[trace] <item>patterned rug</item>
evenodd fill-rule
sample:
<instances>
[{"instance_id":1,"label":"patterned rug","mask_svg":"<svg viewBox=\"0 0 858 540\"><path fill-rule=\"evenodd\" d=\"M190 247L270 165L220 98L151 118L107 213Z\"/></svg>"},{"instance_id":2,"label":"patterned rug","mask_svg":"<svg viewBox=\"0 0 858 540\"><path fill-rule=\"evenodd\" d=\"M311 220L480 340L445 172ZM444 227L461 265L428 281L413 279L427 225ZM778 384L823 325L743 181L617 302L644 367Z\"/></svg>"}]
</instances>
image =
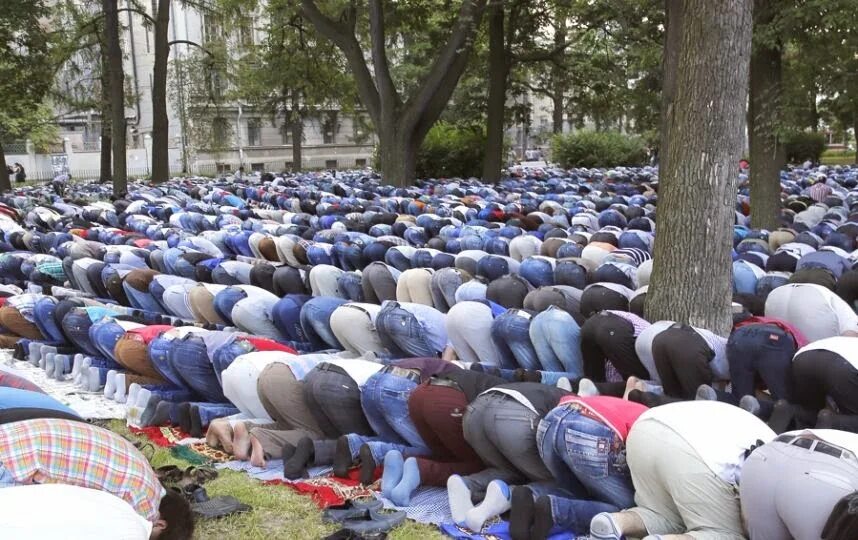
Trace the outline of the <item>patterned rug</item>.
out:
<instances>
[{"instance_id":1,"label":"patterned rug","mask_svg":"<svg viewBox=\"0 0 858 540\"><path fill-rule=\"evenodd\" d=\"M176 427L153 427L140 428L130 427L132 433L144 436L156 445L170 448L171 454L178 458L185 459L193 464L214 463L223 463L231 460L232 456L220 450L207 445L204 439L193 438Z\"/></svg>"}]
</instances>

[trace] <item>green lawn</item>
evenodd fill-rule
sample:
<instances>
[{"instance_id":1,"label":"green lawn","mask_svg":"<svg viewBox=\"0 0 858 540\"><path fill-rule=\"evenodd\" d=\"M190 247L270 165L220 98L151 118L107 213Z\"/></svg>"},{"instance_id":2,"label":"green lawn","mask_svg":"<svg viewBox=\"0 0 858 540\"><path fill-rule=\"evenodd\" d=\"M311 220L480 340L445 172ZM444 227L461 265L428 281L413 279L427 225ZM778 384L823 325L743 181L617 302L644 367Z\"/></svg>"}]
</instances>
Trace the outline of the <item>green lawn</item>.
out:
<instances>
[{"instance_id":1,"label":"green lawn","mask_svg":"<svg viewBox=\"0 0 858 540\"><path fill-rule=\"evenodd\" d=\"M829 156L823 155L820 160L822 164L827 165L851 165L855 163L855 156L852 154L843 155L842 153L838 155L831 155Z\"/></svg>"},{"instance_id":2,"label":"green lawn","mask_svg":"<svg viewBox=\"0 0 858 540\"><path fill-rule=\"evenodd\" d=\"M210 496L231 495L255 508L252 512L218 520L198 521L196 538L200 540L273 540L318 539L336 531L337 527L321 523L320 510L308 497L297 494L282 486L265 486L243 473L232 471L220 471L219 478L204 484ZM445 538L436 527L408 521L388 535L392 540L431 540ZM171 464L186 468L188 463L173 457L167 448L157 447L151 464L155 467ZM108 428L132 440L146 440L130 433L121 419L108 423Z\"/></svg>"}]
</instances>

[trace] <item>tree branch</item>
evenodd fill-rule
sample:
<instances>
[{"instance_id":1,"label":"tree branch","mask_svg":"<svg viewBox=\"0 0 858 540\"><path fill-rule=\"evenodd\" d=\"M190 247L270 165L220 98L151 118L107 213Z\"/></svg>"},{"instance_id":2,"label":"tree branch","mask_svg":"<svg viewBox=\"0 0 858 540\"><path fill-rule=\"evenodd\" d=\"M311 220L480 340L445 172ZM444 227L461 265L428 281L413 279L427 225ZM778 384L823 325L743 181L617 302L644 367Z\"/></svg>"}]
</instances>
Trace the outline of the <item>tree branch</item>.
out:
<instances>
[{"instance_id":1,"label":"tree branch","mask_svg":"<svg viewBox=\"0 0 858 540\"><path fill-rule=\"evenodd\" d=\"M206 54L213 58L214 57L213 53L201 45L195 42L187 40L174 40L167 43L168 47L172 47L174 45L179 44L183 44L193 46L199 49Z\"/></svg>"},{"instance_id":2,"label":"tree branch","mask_svg":"<svg viewBox=\"0 0 858 540\"><path fill-rule=\"evenodd\" d=\"M393 103L397 109L401 104L399 96L395 88L390 72L388 59L386 53L384 12L381 0L369 0L369 14L372 58L375 77L382 103Z\"/></svg>"}]
</instances>

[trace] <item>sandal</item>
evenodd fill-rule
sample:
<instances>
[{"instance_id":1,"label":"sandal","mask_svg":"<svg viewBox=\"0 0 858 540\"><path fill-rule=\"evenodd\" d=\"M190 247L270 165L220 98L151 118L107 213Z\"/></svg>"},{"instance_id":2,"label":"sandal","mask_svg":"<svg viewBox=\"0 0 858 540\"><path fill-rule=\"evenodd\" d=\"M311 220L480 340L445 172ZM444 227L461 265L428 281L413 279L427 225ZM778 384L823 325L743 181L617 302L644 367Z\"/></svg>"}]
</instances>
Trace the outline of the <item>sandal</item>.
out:
<instances>
[{"instance_id":1,"label":"sandal","mask_svg":"<svg viewBox=\"0 0 858 540\"><path fill-rule=\"evenodd\" d=\"M213 467L201 465L202 466L191 466L185 469L183 473L183 477L197 484L201 484L217 478L219 474Z\"/></svg>"},{"instance_id":2,"label":"sandal","mask_svg":"<svg viewBox=\"0 0 858 540\"><path fill-rule=\"evenodd\" d=\"M167 465L154 469L155 474L162 483L177 483L181 481L184 475L181 469L174 465Z\"/></svg>"}]
</instances>

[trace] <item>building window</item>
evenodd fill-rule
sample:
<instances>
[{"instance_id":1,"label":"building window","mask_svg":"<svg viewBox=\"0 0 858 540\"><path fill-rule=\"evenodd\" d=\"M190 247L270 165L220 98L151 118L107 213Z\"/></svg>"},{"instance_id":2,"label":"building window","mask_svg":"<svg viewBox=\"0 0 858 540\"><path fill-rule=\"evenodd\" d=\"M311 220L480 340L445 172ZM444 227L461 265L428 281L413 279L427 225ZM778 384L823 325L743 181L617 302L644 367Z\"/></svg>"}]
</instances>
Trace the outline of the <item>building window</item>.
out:
<instances>
[{"instance_id":1,"label":"building window","mask_svg":"<svg viewBox=\"0 0 858 540\"><path fill-rule=\"evenodd\" d=\"M256 172L263 172L265 171L265 167L264 163L251 163L251 171Z\"/></svg>"},{"instance_id":2,"label":"building window","mask_svg":"<svg viewBox=\"0 0 858 540\"><path fill-rule=\"evenodd\" d=\"M222 117L215 117L212 122L212 132L213 142L218 146L222 145L226 146L228 141L230 129L230 125L228 120Z\"/></svg>"},{"instance_id":3,"label":"building window","mask_svg":"<svg viewBox=\"0 0 858 540\"><path fill-rule=\"evenodd\" d=\"M324 114L322 124L323 144L336 144L336 136L339 128L338 121L338 111L330 111Z\"/></svg>"},{"instance_id":4,"label":"building window","mask_svg":"<svg viewBox=\"0 0 858 540\"><path fill-rule=\"evenodd\" d=\"M285 167L284 170L289 171L291 171L292 170L294 166L294 162L290 161L285 161L284 166Z\"/></svg>"},{"instance_id":5,"label":"building window","mask_svg":"<svg viewBox=\"0 0 858 540\"><path fill-rule=\"evenodd\" d=\"M248 146L261 146L261 124L259 119L249 119L247 125L247 134Z\"/></svg>"},{"instance_id":6,"label":"building window","mask_svg":"<svg viewBox=\"0 0 858 540\"><path fill-rule=\"evenodd\" d=\"M237 24L238 42L241 47L246 49L253 45L253 20L250 18L242 18Z\"/></svg>"},{"instance_id":7,"label":"building window","mask_svg":"<svg viewBox=\"0 0 858 540\"><path fill-rule=\"evenodd\" d=\"M352 141L356 144L364 144L369 140L370 136L369 128L366 117L360 115L353 116L352 127L353 132L352 137Z\"/></svg>"},{"instance_id":8,"label":"building window","mask_svg":"<svg viewBox=\"0 0 858 540\"><path fill-rule=\"evenodd\" d=\"M356 167L361 168L365 168L367 164L367 160L364 158L360 158L355 161Z\"/></svg>"},{"instance_id":9,"label":"building window","mask_svg":"<svg viewBox=\"0 0 858 540\"><path fill-rule=\"evenodd\" d=\"M338 161L336 160L326 160L325 163L325 168L328 169L336 169L338 166Z\"/></svg>"},{"instance_id":10,"label":"building window","mask_svg":"<svg viewBox=\"0 0 858 540\"><path fill-rule=\"evenodd\" d=\"M291 122L287 121L282 124L280 128L280 132L282 139L282 145L292 145L292 127Z\"/></svg>"},{"instance_id":11,"label":"building window","mask_svg":"<svg viewBox=\"0 0 858 540\"><path fill-rule=\"evenodd\" d=\"M222 38L222 30L220 22L216 16L210 15L205 15L203 23L203 37L204 41L209 42L219 40Z\"/></svg>"},{"instance_id":12,"label":"building window","mask_svg":"<svg viewBox=\"0 0 858 540\"><path fill-rule=\"evenodd\" d=\"M225 163L217 163L216 165L216 169L217 173L221 174L228 173L232 172L231 169L230 165Z\"/></svg>"}]
</instances>

